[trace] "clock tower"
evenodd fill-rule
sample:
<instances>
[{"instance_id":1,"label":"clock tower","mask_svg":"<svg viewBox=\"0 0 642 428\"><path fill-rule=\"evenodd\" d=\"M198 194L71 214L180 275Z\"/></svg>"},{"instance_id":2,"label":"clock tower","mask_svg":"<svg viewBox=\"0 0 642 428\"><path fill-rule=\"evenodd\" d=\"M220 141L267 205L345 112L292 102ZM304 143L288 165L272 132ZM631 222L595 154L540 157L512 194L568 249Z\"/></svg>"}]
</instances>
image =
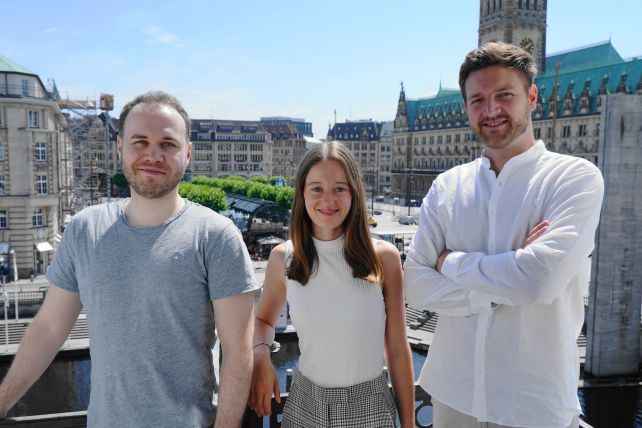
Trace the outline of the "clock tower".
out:
<instances>
[{"instance_id":1,"label":"clock tower","mask_svg":"<svg viewBox=\"0 0 642 428\"><path fill-rule=\"evenodd\" d=\"M538 66L539 74L543 74L545 69L545 56L547 0L480 0L479 31L478 45L493 41L500 41L513 44L521 47L530 53L534 58Z\"/></svg>"}]
</instances>

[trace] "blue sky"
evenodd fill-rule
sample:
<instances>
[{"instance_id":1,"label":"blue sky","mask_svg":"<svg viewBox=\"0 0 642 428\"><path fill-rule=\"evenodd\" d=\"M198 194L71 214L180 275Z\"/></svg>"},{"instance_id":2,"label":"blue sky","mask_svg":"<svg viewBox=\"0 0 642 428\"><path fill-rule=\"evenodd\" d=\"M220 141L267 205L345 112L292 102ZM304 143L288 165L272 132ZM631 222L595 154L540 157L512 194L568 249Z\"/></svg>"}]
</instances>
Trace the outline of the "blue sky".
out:
<instances>
[{"instance_id":1,"label":"blue sky","mask_svg":"<svg viewBox=\"0 0 642 428\"><path fill-rule=\"evenodd\" d=\"M54 78L63 97L96 99L101 92L115 94L115 113L136 94L153 89L167 90L180 98L193 118L258 120L262 116L295 116L313 122L315 136L324 137L337 109L337 120L358 119L393 120L401 81L405 84L407 97L415 98L429 96L438 90L440 80L444 87L456 87L458 68L465 54L477 45L479 4L478 0L340 1L251 1L126 1L96 2L31 0L28 8L16 1L3 4L0 34L0 53L39 75L43 81ZM642 3L638 0L549 0L547 53L554 53L610 39L623 57L642 56Z\"/></svg>"}]
</instances>

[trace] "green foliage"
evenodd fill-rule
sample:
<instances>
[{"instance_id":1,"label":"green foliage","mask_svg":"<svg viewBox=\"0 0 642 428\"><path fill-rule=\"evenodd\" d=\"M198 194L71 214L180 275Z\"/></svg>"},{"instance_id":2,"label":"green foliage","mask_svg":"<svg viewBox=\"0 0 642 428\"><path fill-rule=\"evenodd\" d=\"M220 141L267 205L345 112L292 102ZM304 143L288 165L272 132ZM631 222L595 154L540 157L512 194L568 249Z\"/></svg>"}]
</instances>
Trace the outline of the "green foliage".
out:
<instances>
[{"instance_id":1,"label":"green foliage","mask_svg":"<svg viewBox=\"0 0 642 428\"><path fill-rule=\"evenodd\" d=\"M261 176L252 176L250 179L251 181L260 183L264 184L268 184L268 180L265 178Z\"/></svg>"},{"instance_id":2,"label":"green foliage","mask_svg":"<svg viewBox=\"0 0 642 428\"><path fill-rule=\"evenodd\" d=\"M209 208L215 211L221 211L226 210L228 206L225 200L225 193L221 189L206 185L207 184L196 184L184 182L179 183L179 195L191 201Z\"/></svg>"},{"instance_id":3,"label":"green foliage","mask_svg":"<svg viewBox=\"0 0 642 428\"><path fill-rule=\"evenodd\" d=\"M129 184L124 174L120 172L115 174L114 174L112 178L112 183L116 186L120 188L129 188Z\"/></svg>"},{"instance_id":4,"label":"green foliage","mask_svg":"<svg viewBox=\"0 0 642 428\"><path fill-rule=\"evenodd\" d=\"M289 209L291 208L294 194L294 188L290 187L280 187L281 191L278 194L276 198L276 203L281 206Z\"/></svg>"},{"instance_id":5,"label":"green foliage","mask_svg":"<svg viewBox=\"0 0 642 428\"><path fill-rule=\"evenodd\" d=\"M207 186L217 189L220 189L226 193L232 193L254 198L272 201L285 208L291 208L294 191L293 187L277 187L273 185L267 184L268 180L262 178L252 177L249 181L243 177L231 177L219 179L215 178L199 176L192 179L192 185Z\"/></svg>"},{"instance_id":6,"label":"green foliage","mask_svg":"<svg viewBox=\"0 0 642 428\"><path fill-rule=\"evenodd\" d=\"M287 183L288 181L285 177L281 176L274 176L269 179L269 183L272 185L275 185L277 180L281 179L283 183Z\"/></svg>"}]
</instances>

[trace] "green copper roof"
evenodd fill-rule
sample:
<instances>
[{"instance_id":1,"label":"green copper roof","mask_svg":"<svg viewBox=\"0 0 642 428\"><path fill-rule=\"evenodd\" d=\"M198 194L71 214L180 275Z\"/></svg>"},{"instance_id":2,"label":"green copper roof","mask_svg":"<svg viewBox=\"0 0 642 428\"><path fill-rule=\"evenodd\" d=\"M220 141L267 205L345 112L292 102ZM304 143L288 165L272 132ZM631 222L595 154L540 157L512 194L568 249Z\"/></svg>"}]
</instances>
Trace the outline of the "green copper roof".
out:
<instances>
[{"instance_id":1,"label":"green copper roof","mask_svg":"<svg viewBox=\"0 0 642 428\"><path fill-rule=\"evenodd\" d=\"M590 98L590 104L589 113L596 114L596 108L597 96L601 91L610 94L619 93L635 93L642 84L642 59L627 60L619 63L571 71L560 70L560 74L557 78L558 91L557 95L558 107L558 113L563 110L565 96L572 96L572 114L580 114L578 101L586 87ZM541 96L544 116L548 113L552 99L553 91L556 81L556 76L549 74L536 79L535 83Z\"/></svg>"},{"instance_id":2,"label":"green copper roof","mask_svg":"<svg viewBox=\"0 0 642 428\"><path fill-rule=\"evenodd\" d=\"M546 57L546 68L542 75L555 75L555 63L560 63L560 72L565 71L565 72L624 62L622 58L609 41L606 42L555 54Z\"/></svg>"},{"instance_id":3,"label":"green copper roof","mask_svg":"<svg viewBox=\"0 0 642 428\"><path fill-rule=\"evenodd\" d=\"M29 74L35 75L35 74L23 67L16 63L1 55L0 56L0 72L18 73Z\"/></svg>"},{"instance_id":4,"label":"green copper roof","mask_svg":"<svg viewBox=\"0 0 642 428\"><path fill-rule=\"evenodd\" d=\"M458 95L460 94L460 90L457 88L458 89L453 89L441 88L441 86L437 94L436 93L436 97L439 97L451 95Z\"/></svg>"},{"instance_id":5,"label":"green copper roof","mask_svg":"<svg viewBox=\"0 0 642 428\"><path fill-rule=\"evenodd\" d=\"M558 84L557 105L558 118L562 116L565 108L569 103L564 103L565 98L571 104L570 115L595 114L599 112L597 106L599 93L635 93L642 90L642 59L623 60L610 43L606 42L547 57L547 71L552 67L553 73L547 72L536 79L535 83L538 87L541 100L541 118L547 118L551 105L554 86ZM463 109L463 103L459 90L440 88L438 93L434 97L419 99L407 99L407 108L410 130L415 131L425 129L446 128L464 126L468 124L467 117ZM588 111L582 106L580 100L583 92L589 94ZM559 76L555 76L554 65L556 61L560 63Z\"/></svg>"}]
</instances>

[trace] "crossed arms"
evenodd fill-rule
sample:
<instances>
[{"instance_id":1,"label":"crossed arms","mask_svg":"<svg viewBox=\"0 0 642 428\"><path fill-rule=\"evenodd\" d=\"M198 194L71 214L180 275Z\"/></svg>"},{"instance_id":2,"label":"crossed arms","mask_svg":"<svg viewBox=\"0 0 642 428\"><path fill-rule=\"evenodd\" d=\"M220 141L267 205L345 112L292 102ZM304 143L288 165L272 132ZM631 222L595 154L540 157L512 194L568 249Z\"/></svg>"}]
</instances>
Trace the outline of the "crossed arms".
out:
<instances>
[{"instance_id":1,"label":"crossed arms","mask_svg":"<svg viewBox=\"0 0 642 428\"><path fill-rule=\"evenodd\" d=\"M429 309L450 316L466 316L490 311L492 302L506 305L545 304L552 302L563 292L564 287L577 272L594 247L593 240L598 221L603 194L603 182L598 170L585 168L581 171L568 175L563 184L556 188L543 208L541 221L548 221L548 227L531 240L524 236L524 247L496 254L488 254L484 251L464 252L447 246L445 228L457 226L445 223L444 215L440 219L439 193L444 191L437 181L432 186L421 208L419 227L409 251L405 266L405 283L407 299L413 307ZM443 264L436 269L441 254Z\"/></svg>"}]
</instances>

